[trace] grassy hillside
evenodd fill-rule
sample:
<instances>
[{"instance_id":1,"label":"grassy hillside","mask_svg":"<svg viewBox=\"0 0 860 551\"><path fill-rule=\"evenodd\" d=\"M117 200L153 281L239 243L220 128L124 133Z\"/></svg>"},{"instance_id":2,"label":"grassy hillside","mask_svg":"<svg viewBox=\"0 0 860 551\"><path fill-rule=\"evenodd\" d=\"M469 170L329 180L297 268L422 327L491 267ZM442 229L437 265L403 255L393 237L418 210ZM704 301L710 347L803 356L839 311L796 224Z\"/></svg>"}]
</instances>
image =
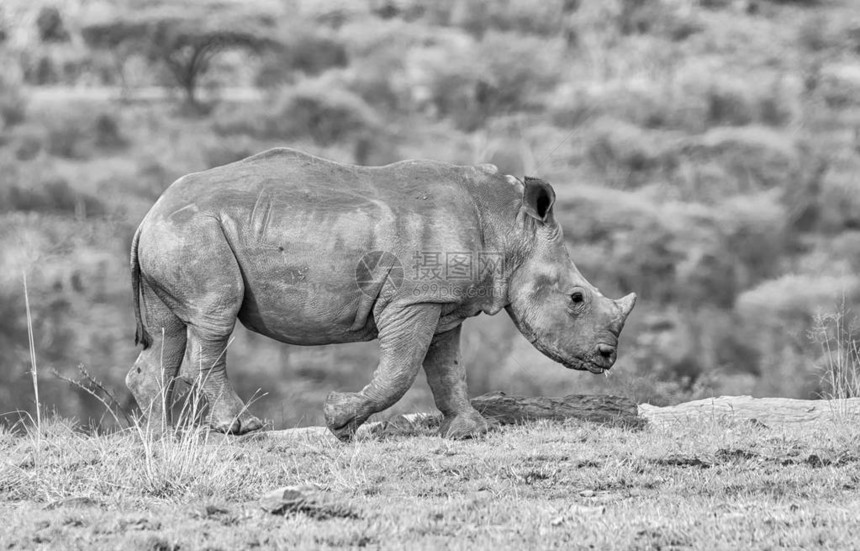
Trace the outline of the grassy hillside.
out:
<instances>
[{"instance_id":1,"label":"grassy hillside","mask_svg":"<svg viewBox=\"0 0 860 551\"><path fill-rule=\"evenodd\" d=\"M558 210L574 260L585 275L611 297L634 291L641 297L623 335L619 362L608 379L566 371L534 351L503 316L467 322L464 349L473 393L499 389L520 394L617 393L658 404L721 393L808 397L832 390L821 380L822 346L809 337L818 316L844 308L849 320L860 296L860 189L856 177L860 164L860 4L851 0L660 0L443 1L291 2L198 2L181 10L159 2L4 1L0 8L0 411L32 410L22 274L28 279L44 405L86 420L102 417L102 405L51 376L51 371L75 378L80 363L130 408L122 380L135 357L127 252L135 227L161 192L178 176L233 161L272 146L286 145L344 162L379 164L416 156L458 163L492 162L508 173L544 177L558 190ZM231 377L245 399L263 389L253 409L279 427L321 423L321 397L331 389L357 389L365 383L377 356L373 343L310 350L283 346L240 329L228 352ZM197 80L195 103L190 102L162 48L182 33L221 28L232 20L260 44L219 52ZM426 384L419 380L397 411L432 408ZM833 318L818 318L818 334L833 334Z\"/></svg>"},{"instance_id":2,"label":"grassy hillside","mask_svg":"<svg viewBox=\"0 0 860 551\"><path fill-rule=\"evenodd\" d=\"M443 441L426 430L408 436L364 437L347 446L330 436L279 438L270 433L240 438L194 432L154 441L134 431L87 437L58 421L49 422L42 437L0 433L0 512L4 517L0 538L8 548L85 549L215 549L307 547L437 548L710 549L851 548L860 525L857 423L839 423L808 427L708 422L634 431L585 423L540 424L505 429L473 442ZM321 498L301 511L276 516L260 509L259 498L275 488L316 485Z\"/></svg>"}]
</instances>

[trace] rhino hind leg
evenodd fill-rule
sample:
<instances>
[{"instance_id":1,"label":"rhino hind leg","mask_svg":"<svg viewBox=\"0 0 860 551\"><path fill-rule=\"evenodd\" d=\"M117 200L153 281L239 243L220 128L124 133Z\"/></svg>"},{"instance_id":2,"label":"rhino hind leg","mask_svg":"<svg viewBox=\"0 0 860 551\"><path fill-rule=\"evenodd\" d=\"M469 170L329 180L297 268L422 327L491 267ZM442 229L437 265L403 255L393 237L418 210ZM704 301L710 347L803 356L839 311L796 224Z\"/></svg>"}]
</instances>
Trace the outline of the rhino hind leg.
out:
<instances>
[{"instance_id":1,"label":"rhino hind leg","mask_svg":"<svg viewBox=\"0 0 860 551\"><path fill-rule=\"evenodd\" d=\"M430 345L423 363L428 383L431 388L437 408L442 412L444 417L440 429L440 435L448 438L459 439L471 438L486 433L490 427L488 422L470 403L467 391L466 371L461 359L460 348L460 339L461 325L449 331L435 335Z\"/></svg>"},{"instance_id":2,"label":"rhino hind leg","mask_svg":"<svg viewBox=\"0 0 860 551\"><path fill-rule=\"evenodd\" d=\"M188 316L188 341L186 362L183 367L183 375L201 390L209 408L209 424L213 430L233 434L242 434L262 428L263 423L248 411L247 407L237 394L227 375L227 349L244 296L244 285L239 267L226 241L212 240L211 261L217 260L219 270L214 275L209 264L202 265L199 277L194 279L195 266L187 276L198 282L196 288L187 290L187 304L194 305Z\"/></svg>"},{"instance_id":3,"label":"rhino hind leg","mask_svg":"<svg viewBox=\"0 0 860 551\"><path fill-rule=\"evenodd\" d=\"M147 420L149 429L157 433L164 432L170 423L170 409L172 398L172 388L186 348L186 328L184 323L161 301L147 285L142 285L143 300L148 328L153 340L151 344L141 352L126 377L126 384Z\"/></svg>"},{"instance_id":4,"label":"rhino hind leg","mask_svg":"<svg viewBox=\"0 0 860 551\"><path fill-rule=\"evenodd\" d=\"M245 289L239 265L218 220L205 219L154 224L141 236L141 245L150 260L141 266L147 277L158 283L159 293L187 327L187 343L181 376L200 390L208 406L210 426L215 430L228 433L241 434L261 428L262 422L249 413L227 377L226 362L227 346L243 301Z\"/></svg>"},{"instance_id":5,"label":"rhino hind leg","mask_svg":"<svg viewBox=\"0 0 860 551\"><path fill-rule=\"evenodd\" d=\"M258 418L252 415L234 389L227 376L226 367L226 352L231 331L224 334L189 325L188 364L189 372L194 374L194 384L198 386L206 400L209 410L209 423L212 429L221 432L233 434L242 434L262 428L263 424Z\"/></svg>"},{"instance_id":6,"label":"rhino hind leg","mask_svg":"<svg viewBox=\"0 0 860 551\"><path fill-rule=\"evenodd\" d=\"M326 424L330 431L342 441L349 441L359 427L372 415L389 407L398 401L412 385L422 364L440 315L441 306L433 304L424 304L402 307L387 307L375 317L379 328L380 360L370 383L357 393L347 393L333 392L328 395L324 407Z\"/></svg>"}]
</instances>

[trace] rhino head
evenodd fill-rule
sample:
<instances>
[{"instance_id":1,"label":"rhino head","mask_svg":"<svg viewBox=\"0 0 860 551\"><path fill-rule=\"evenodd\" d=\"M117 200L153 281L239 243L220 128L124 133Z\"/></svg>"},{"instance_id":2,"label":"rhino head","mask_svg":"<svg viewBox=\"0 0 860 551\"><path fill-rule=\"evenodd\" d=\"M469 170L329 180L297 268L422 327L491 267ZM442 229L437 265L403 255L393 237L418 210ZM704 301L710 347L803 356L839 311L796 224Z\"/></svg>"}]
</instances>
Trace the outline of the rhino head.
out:
<instances>
[{"instance_id":1,"label":"rhino head","mask_svg":"<svg viewBox=\"0 0 860 551\"><path fill-rule=\"evenodd\" d=\"M571 259L565 245L561 228L552 213L556 195L549 184L539 179L526 177L523 182L508 176L510 182L522 188L522 202L509 243L515 250L513 266L508 283L508 303L506 310L521 333L543 354L571 369L584 370L599 374L612 367L616 358L619 335L636 301L636 295L632 293L619 300L609 299L583 277Z\"/></svg>"}]
</instances>

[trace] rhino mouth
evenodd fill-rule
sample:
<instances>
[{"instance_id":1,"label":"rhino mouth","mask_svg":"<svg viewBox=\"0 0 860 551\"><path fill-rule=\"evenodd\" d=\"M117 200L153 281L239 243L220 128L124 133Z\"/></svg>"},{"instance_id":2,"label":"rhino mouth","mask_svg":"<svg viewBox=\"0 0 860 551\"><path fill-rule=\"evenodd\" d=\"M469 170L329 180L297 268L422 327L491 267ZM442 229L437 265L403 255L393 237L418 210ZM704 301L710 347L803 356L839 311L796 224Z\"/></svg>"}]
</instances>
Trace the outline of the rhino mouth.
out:
<instances>
[{"instance_id":1,"label":"rhino mouth","mask_svg":"<svg viewBox=\"0 0 860 551\"><path fill-rule=\"evenodd\" d=\"M564 355L554 348L547 345L536 339L531 341L532 345L549 358L561 364L565 367L569 369L584 371L588 371L594 374L602 374L609 369L589 360Z\"/></svg>"},{"instance_id":2,"label":"rhino mouth","mask_svg":"<svg viewBox=\"0 0 860 551\"><path fill-rule=\"evenodd\" d=\"M602 374L609 369L601 366L589 361L577 360L571 361L564 361L560 362L568 369L581 370L586 370L595 374Z\"/></svg>"},{"instance_id":3,"label":"rhino mouth","mask_svg":"<svg viewBox=\"0 0 860 551\"><path fill-rule=\"evenodd\" d=\"M544 355L570 369L584 371L588 371L594 374L602 374L609 369L589 360L570 356L561 353L556 348L541 341L525 321L512 316L512 318L517 326L529 342Z\"/></svg>"}]
</instances>

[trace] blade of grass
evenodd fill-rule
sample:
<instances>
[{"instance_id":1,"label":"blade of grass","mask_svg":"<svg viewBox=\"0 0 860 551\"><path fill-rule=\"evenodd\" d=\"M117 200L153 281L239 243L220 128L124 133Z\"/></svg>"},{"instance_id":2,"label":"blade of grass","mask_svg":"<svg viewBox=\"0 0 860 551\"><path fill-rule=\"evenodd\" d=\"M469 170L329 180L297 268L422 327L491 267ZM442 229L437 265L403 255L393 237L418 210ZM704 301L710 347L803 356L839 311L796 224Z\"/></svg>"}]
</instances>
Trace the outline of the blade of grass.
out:
<instances>
[{"instance_id":1,"label":"blade of grass","mask_svg":"<svg viewBox=\"0 0 860 551\"><path fill-rule=\"evenodd\" d=\"M27 322L31 369L36 409L36 425L38 433L41 434L42 425L41 420L41 405L39 396L38 377L33 327L31 311L30 307L26 271L22 271L25 303Z\"/></svg>"}]
</instances>

